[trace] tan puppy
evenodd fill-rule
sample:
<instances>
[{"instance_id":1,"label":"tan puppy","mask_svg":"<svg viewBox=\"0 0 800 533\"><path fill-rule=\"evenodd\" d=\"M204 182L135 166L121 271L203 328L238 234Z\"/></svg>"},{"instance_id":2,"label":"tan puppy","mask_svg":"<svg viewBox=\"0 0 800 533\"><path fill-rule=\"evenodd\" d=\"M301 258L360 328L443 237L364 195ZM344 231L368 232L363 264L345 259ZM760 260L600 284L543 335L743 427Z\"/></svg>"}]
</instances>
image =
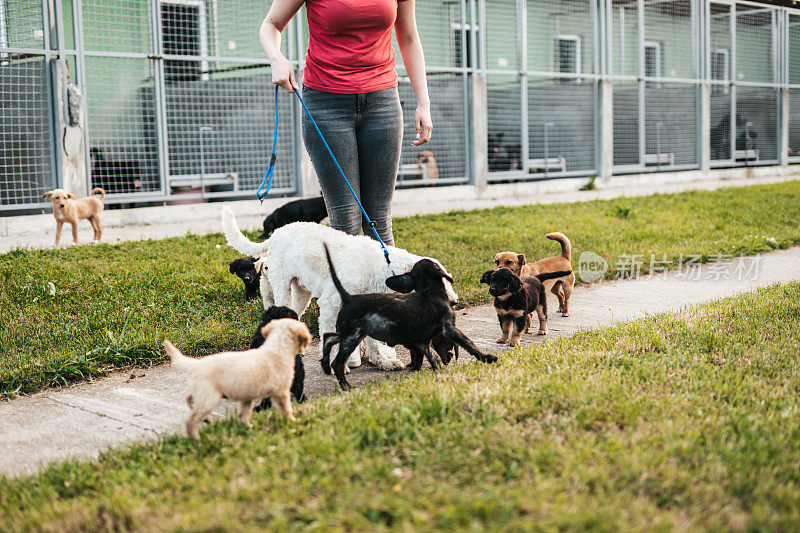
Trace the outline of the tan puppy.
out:
<instances>
[{"instance_id":1,"label":"tan puppy","mask_svg":"<svg viewBox=\"0 0 800 533\"><path fill-rule=\"evenodd\" d=\"M265 339L265 343L258 348L240 352L225 352L197 359L186 357L168 339L163 342L174 366L186 370L190 381L190 394L185 398L192 411L186 422L187 434L194 439L199 439L199 425L220 403L223 398L239 402L239 421L249 427L254 401L269 397L280 412L291 421L295 421L290 400L290 389L294 375L295 355L304 352L311 341L311 335L304 323L292 319L278 319L270 322L262 328L261 333Z\"/></svg>"},{"instance_id":2,"label":"tan puppy","mask_svg":"<svg viewBox=\"0 0 800 533\"><path fill-rule=\"evenodd\" d=\"M92 191L90 196L80 199L62 189L57 189L44 193L43 198L51 199L53 206L53 214L57 223L57 229L55 239L55 246L59 243L64 222L70 223L72 227L73 244L78 244L78 229L77 225L79 220L88 219L94 231L94 243L101 241L103 231L101 217L104 207L102 202L105 196L103 188L96 187ZM100 194L100 199L93 196L96 192Z\"/></svg>"},{"instance_id":3,"label":"tan puppy","mask_svg":"<svg viewBox=\"0 0 800 533\"><path fill-rule=\"evenodd\" d=\"M532 263L527 263L525 255L512 252L500 252L495 256L494 263L496 268L507 268L518 276L533 276L561 271L571 271L571 243L563 233L555 232L545 235L549 239L557 241L561 244L562 251L561 256L548 257ZM570 272L568 276L543 282L546 290L550 291L557 296L559 303L558 311L565 317L569 315L569 300L574 288L575 278L574 272Z\"/></svg>"},{"instance_id":4,"label":"tan puppy","mask_svg":"<svg viewBox=\"0 0 800 533\"><path fill-rule=\"evenodd\" d=\"M438 179L439 173L435 155L432 150L423 150L417 154L417 161L425 170L424 177L428 179Z\"/></svg>"}]
</instances>

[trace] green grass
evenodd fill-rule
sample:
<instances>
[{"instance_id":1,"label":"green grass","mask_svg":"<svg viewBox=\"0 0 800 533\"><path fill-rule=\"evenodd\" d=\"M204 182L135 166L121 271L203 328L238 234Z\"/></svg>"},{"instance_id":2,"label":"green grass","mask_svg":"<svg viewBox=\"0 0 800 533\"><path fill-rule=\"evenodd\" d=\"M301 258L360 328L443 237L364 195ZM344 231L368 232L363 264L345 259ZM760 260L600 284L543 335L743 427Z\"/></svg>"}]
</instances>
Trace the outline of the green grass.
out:
<instances>
[{"instance_id":1,"label":"green grass","mask_svg":"<svg viewBox=\"0 0 800 533\"><path fill-rule=\"evenodd\" d=\"M259 302L244 303L241 282L227 271L227 263L237 255L219 234L52 250L11 252L0 256L0 398L98 376L110 370L164 361L160 342L166 335L192 355L244 348L260 315ZM642 272L648 271L650 253L659 261L697 254L703 261L716 255L752 254L800 244L800 181L773 185L569 204L537 205L395 219L397 244L417 253L439 258L455 276L455 285L464 305L488 302L488 292L477 281L498 250L523 251L531 260L560 252L557 244L544 238L544 234L560 230L572 238L574 265L583 250L606 256L612 266L606 276L612 277L617 256L642 254ZM313 331L317 317L312 311L306 318ZM209 216L218 216L211 206Z\"/></svg>"},{"instance_id":2,"label":"green grass","mask_svg":"<svg viewBox=\"0 0 800 533\"><path fill-rule=\"evenodd\" d=\"M205 427L197 444L179 435L105 455L91 464L72 461L51 466L36 476L12 480L0 477L0 530L164 529L169 530L361 530L371 528L474 530L794 530L800 522L800 283L789 283L693 308L507 352L496 365L471 363L365 386L350 393L314 400L302 406L297 424L286 423L272 411L254 415L255 428L247 432L231 418Z\"/></svg>"}]
</instances>

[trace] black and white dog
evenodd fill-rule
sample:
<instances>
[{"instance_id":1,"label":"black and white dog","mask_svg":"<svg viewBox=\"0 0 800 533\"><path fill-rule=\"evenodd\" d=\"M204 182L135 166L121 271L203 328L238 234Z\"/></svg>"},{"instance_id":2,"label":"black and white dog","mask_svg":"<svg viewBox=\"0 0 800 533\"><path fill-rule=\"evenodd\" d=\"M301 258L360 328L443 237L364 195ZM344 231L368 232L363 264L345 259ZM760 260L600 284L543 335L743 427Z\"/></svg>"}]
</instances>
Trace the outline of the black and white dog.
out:
<instances>
[{"instance_id":1,"label":"black and white dog","mask_svg":"<svg viewBox=\"0 0 800 533\"><path fill-rule=\"evenodd\" d=\"M273 320L288 318L298 320L298 315L293 310L287 307L277 306L273 306L263 311L261 323L255 331L250 342L249 348L254 349L260 347L264 342L264 338L261 331L266 324ZM305 400L304 395L304 386L305 372L301 354L295 354L295 360L294 377L290 389L291 393L299 404ZM271 402L270 398L265 398L259 405L254 408L254 411L260 411L271 407Z\"/></svg>"},{"instance_id":2,"label":"black and white dog","mask_svg":"<svg viewBox=\"0 0 800 533\"><path fill-rule=\"evenodd\" d=\"M288 203L282 206L266 217L263 223L263 228L262 239L270 236L276 229L294 222L312 222L319 223L328 216L327 210L323 197L319 197L296 200Z\"/></svg>"},{"instance_id":3,"label":"black and white dog","mask_svg":"<svg viewBox=\"0 0 800 533\"><path fill-rule=\"evenodd\" d=\"M245 256L236 259L229 263L229 271L239 277L244 283L246 292L245 299L249 300L259 296L260 282L260 274L255 266L257 259L250 256Z\"/></svg>"},{"instance_id":4,"label":"black and white dog","mask_svg":"<svg viewBox=\"0 0 800 533\"><path fill-rule=\"evenodd\" d=\"M344 289L335 271L327 245L324 246L332 280L342 299L342 306L337 316L335 333L327 333L323 339L323 356L321 362L324 373L330 374L332 366L342 390L351 388L345 377L345 361L367 335L392 346L400 344L409 349L412 357L410 368L417 370L421 368L423 357L427 358L433 369L439 368L442 364L441 358L430 350L431 341L439 334L459 345L483 362L495 362L498 357L483 352L455 326L455 319L447 289L452 280L451 276L432 260L424 259L417 262L409 273L389 277L385 283L389 288L402 294L378 293L351 295ZM339 343L339 351L332 365L330 361L331 348Z\"/></svg>"}]
</instances>

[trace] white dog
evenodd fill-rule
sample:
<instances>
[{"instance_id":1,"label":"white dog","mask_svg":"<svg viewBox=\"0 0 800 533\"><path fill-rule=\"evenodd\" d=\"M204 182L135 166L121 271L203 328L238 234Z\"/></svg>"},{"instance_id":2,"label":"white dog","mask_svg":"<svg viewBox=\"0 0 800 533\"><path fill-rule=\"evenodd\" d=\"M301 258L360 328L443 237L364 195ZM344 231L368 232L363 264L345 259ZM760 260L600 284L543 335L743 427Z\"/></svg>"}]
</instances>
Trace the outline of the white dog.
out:
<instances>
[{"instance_id":1,"label":"white dog","mask_svg":"<svg viewBox=\"0 0 800 533\"><path fill-rule=\"evenodd\" d=\"M353 236L326 226L305 222L292 223L278 229L263 243L252 242L240 232L230 207L222 206L222 227L229 246L246 255L261 257L261 294L265 309L273 305L290 307L301 317L314 296L320 309L319 324L319 335L335 332L335 324L341 305L341 299L332 281L324 253L323 243L327 243L344 288L351 294L390 292L384 281L390 276L410 272L414 264L423 258L400 248L387 246L391 265L387 265L383 252L378 242L366 236ZM368 361L385 370L396 369L404 366L393 349L370 338L364 340ZM348 360L348 366L353 368L361 365L361 355L357 350ZM448 295L453 302L457 302L457 296L448 282ZM436 259L428 258L435 262L446 271Z\"/></svg>"},{"instance_id":2,"label":"white dog","mask_svg":"<svg viewBox=\"0 0 800 533\"><path fill-rule=\"evenodd\" d=\"M291 421L295 421L290 399L290 387L293 380L296 354L304 352L311 341L311 335L304 323L291 319L272 320L260 330L266 342L258 348L240 352L225 352L197 359L184 356L168 339L163 342L174 366L187 371L190 381L190 393L186 400L192 411L186 422L187 434L194 439L199 439L199 425L220 403L223 397L240 403L239 420L248 427L254 401L269 397L280 412Z\"/></svg>"}]
</instances>

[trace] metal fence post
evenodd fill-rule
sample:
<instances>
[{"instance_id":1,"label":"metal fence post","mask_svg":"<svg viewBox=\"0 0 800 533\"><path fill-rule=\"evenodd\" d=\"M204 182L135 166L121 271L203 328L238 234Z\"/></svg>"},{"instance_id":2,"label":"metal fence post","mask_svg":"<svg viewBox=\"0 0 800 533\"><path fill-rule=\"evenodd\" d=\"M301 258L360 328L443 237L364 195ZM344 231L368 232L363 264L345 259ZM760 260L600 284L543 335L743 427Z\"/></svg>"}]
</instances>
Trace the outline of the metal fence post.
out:
<instances>
[{"instance_id":1,"label":"metal fence post","mask_svg":"<svg viewBox=\"0 0 800 533\"><path fill-rule=\"evenodd\" d=\"M520 141L521 166L522 172L527 176L529 168L530 152L530 138L528 84L528 76L527 72L528 68L528 43L527 26L528 22L527 7L527 0L517 0L518 25L517 32L518 61L520 89L521 131Z\"/></svg>"},{"instance_id":2,"label":"metal fence post","mask_svg":"<svg viewBox=\"0 0 800 533\"><path fill-rule=\"evenodd\" d=\"M162 45L162 36L160 6L159 0L150 0L149 4L151 28L151 40L150 47L151 51L150 62L154 84L153 92L156 129L156 142L158 158L160 188L163 195L168 196L171 192L169 186L169 149L168 145L166 93L164 74L163 68L164 64Z\"/></svg>"},{"instance_id":3,"label":"metal fence post","mask_svg":"<svg viewBox=\"0 0 800 533\"><path fill-rule=\"evenodd\" d=\"M470 120L471 137L471 164L472 182L479 196L488 184L488 132L487 96L486 75L482 72L475 71L471 78L471 105Z\"/></svg>"},{"instance_id":4,"label":"metal fence post","mask_svg":"<svg viewBox=\"0 0 800 533\"><path fill-rule=\"evenodd\" d=\"M611 79L601 79L599 82L599 113L600 117L599 138L599 177L602 179L610 179L613 173L613 164L614 160L613 147L613 85Z\"/></svg>"},{"instance_id":5,"label":"metal fence post","mask_svg":"<svg viewBox=\"0 0 800 533\"><path fill-rule=\"evenodd\" d=\"M789 80L788 63L789 49L789 12L784 9L778 12L778 37L776 45L780 52L777 57L778 73L777 80L781 85L778 94L779 125L778 148L779 164L785 168L789 166L789 123L790 119L789 98L789 90L788 86Z\"/></svg>"},{"instance_id":6,"label":"metal fence post","mask_svg":"<svg viewBox=\"0 0 800 533\"><path fill-rule=\"evenodd\" d=\"M297 153L296 158L297 169L299 169L298 195L305 197L311 197L318 196L320 188L317 175L305 146L302 136L302 108L296 98L292 97L293 117L297 125L294 141ZM298 64L297 75L297 81L302 86L302 80L304 73L304 62L305 58L302 35L302 21L299 10L293 21L294 41Z\"/></svg>"},{"instance_id":7,"label":"metal fence post","mask_svg":"<svg viewBox=\"0 0 800 533\"><path fill-rule=\"evenodd\" d=\"M701 81L698 86L697 96L699 100L697 119L697 158L700 170L706 176L710 170L711 156L711 87L709 83L710 57L709 29L710 25L710 7L709 3L697 0L694 4L694 16L697 21L695 32L695 37L698 41L699 46L696 55L697 66L696 70L697 76Z\"/></svg>"}]
</instances>

